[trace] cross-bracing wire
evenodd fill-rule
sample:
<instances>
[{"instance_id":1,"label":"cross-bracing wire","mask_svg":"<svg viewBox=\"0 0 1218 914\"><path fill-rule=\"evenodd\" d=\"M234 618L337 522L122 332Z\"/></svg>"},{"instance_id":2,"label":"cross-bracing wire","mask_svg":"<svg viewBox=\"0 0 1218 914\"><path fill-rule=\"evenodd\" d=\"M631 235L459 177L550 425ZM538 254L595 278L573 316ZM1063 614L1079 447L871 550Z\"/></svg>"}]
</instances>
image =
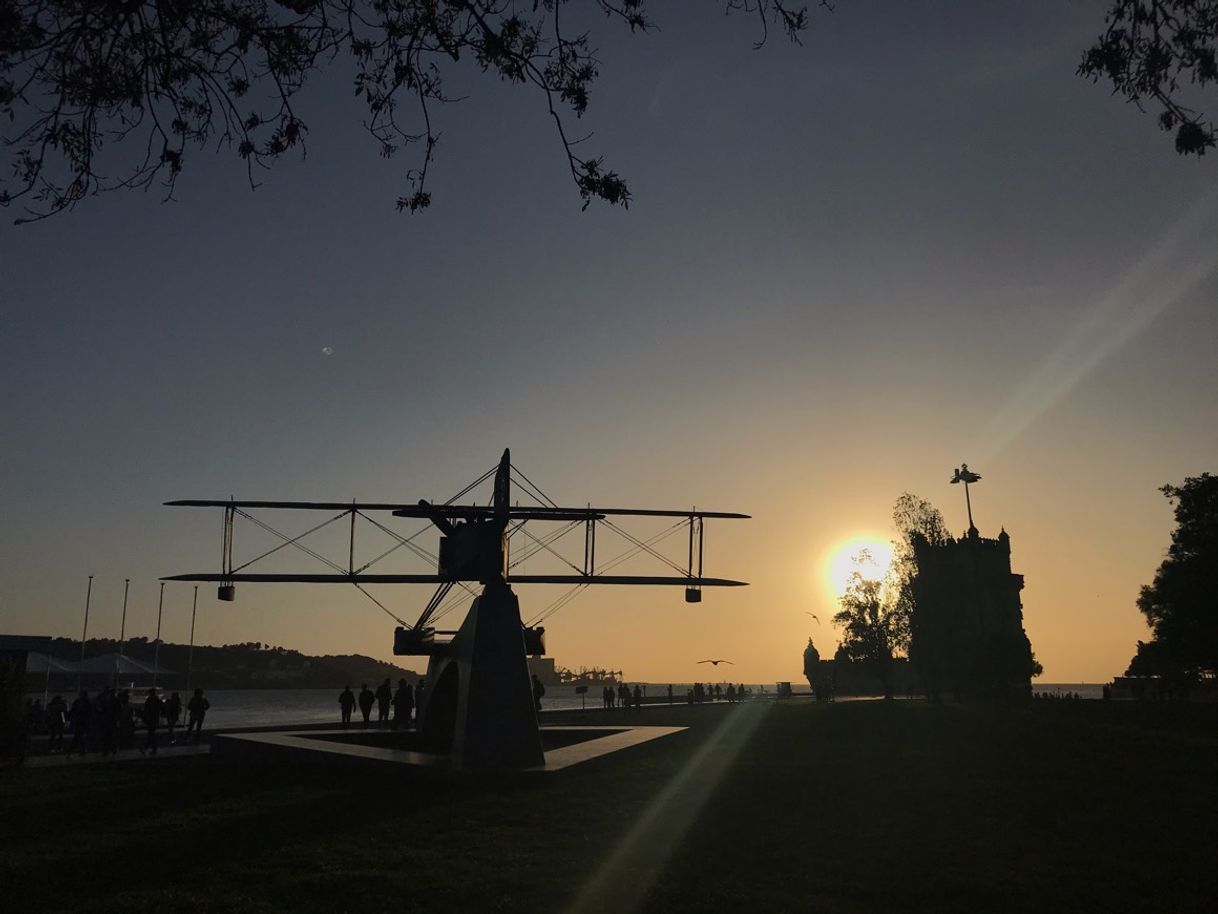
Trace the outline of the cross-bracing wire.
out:
<instances>
[{"instance_id":1,"label":"cross-bracing wire","mask_svg":"<svg viewBox=\"0 0 1218 914\"><path fill-rule=\"evenodd\" d=\"M577 573L582 575L584 570L574 564L552 547L553 543L577 527L582 525L584 521L571 521L556 533L549 534L541 538L535 537L521 525L516 528L516 532L522 533L537 545L527 546L521 555L509 564L509 570L524 562L544 549L558 558Z\"/></svg>"},{"instance_id":2,"label":"cross-bracing wire","mask_svg":"<svg viewBox=\"0 0 1218 914\"><path fill-rule=\"evenodd\" d=\"M683 568L645 543L607 519L600 521L630 542L634 543L641 549L646 551L654 557L675 569L679 574L688 575L688 570ZM687 521L679 521L676 526L683 526Z\"/></svg>"},{"instance_id":3,"label":"cross-bracing wire","mask_svg":"<svg viewBox=\"0 0 1218 914\"><path fill-rule=\"evenodd\" d=\"M603 574L649 547L657 544L685 527L686 521L682 520L650 537L646 542L632 548L610 560L598 569L594 569L594 573ZM577 584L546 607L526 624L531 627L540 624L561 609L595 581Z\"/></svg>"},{"instance_id":4,"label":"cross-bracing wire","mask_svg":"<svg viewBox=\"0 0 1218 914\"><path fill-rule=\"evenodd\" d=\"M497 472L498 466L496 465L484 473L456 494L443 503L446 505L450 505L458 499L465 495Z\"/></svg>"},{"instance_id":5,"label":"cross-bracing wire","mask_svg":"<svg viewBox=\"0 0 1218 914\"><path fill-rule=\"evenodd\" d=\"M257 518L240 509L234 507L232 511L285 541L281 544L258 558L262 558L288 545L294 545L302 551L343 574L347 574L348 570L339 565L299 542L302 538L332 522L348 515L350 511L345 511L338 515L325 521L298 537L290 538ZM232 570L234 573L258 560L254 559Z\"/></svg>"},{"instance_id":6,"label":"cross-bracing wire","mask_svg":"<svg viewBox=\"0 0 1218 914\"><path fill-rule=\"evenodd\" d=\"M405 546L415 553L418 557L426 559L433 563L437 561L436 555L422 547L416 546L412 541L424 533L429 531L430 525L419 530L408 538L404 537L370 517L358 511L360 517L364 518L379 529L398 541L396 545L359 568L356 573L361 572L403 546Z\"/></svg>"},{"instance_id":7,"label":"cross-bracing wire","mask_svg":"<svg viewBox=\"0 0 1218 914\"><path fill-rule=\"evenodd\" d=\"M417 555L428 560L434 564L438 562L438 558L435 554L424 548L413 544L412 540L428 531L431 527L424 527L408 538L404 538L399 534L370 517L361 513L359 514L378 528L399 541L399 543L384 553L361 567L358 571L361 572L402 546L407 546ZM467 593L475 596L475 590L463 582L458 582Z\"/></svg>"},{"instance_id":8,"label":"cross-bracing wire","mask_svg":"<svg viewBox=\"0 0 1218 914\"><path fill-rule=\"evenodd\" d=\"M408 537L404 537L358 510L346 510L322 522L295 537L289 537L249 513L234 507L234 512L282 540L280 544L230 570L235 573L289 546L293 546L343 575L358 574L403 546L408 548L421 558L434 562L438 559L433 553L414 544L413 540L427 531L430 527L425 527ZM353 512L398 541L394 546L355 570L346 568L304 545L300 540ZM498 469L497 465L484 473L444 503L450 504L463 496L495 473ZM356 589L402 626L408 624L397 616L355 581L351 581ZM436 594L441 599L452 588L450 583ZM464 582L458 582L470 595L476 592ZM427 609L435 610L430 602Z\"/></svg>"},{"instance_id":9,"label":"cross-bracing wire","mask_svg":"<svg viewBox=\"0 0 1218 914\"><path fill-rule=\"evenodd\" d=\"M398 617L387 608L378 600L369 593L357 582L352 582L356 589L378 606L378 607L402 626L408 626L404 620Z\"/></svg>"},{"instance_id":10,"label":"cross-bracing wire","mask_svg":"<svg viewBox=\"0 0 1218 914\"><path fill-rule=\"evenodd\" d=\"M284 540L282 544L245 563L232 570L235 572L289 545L295 546L304 552L343 574L348 574L347 570L311 549L302 545L299 541L310 534L335 521L348 515L351 511L346 511L327 520L294 538L290 538L249 514L239 509L234 509L235 513L239 514L262 528ZM392 618L402 625L407 623L389 610L378 600L365 590L357 581L350 582L366 597Z\"/></svg>"},{"instance_id":11,"label":"cross-bracing wire","mask_svg":"<svg viewBox=\"0 0 1218 914\"><path fill-rule=\"evenodd\" d=\"M645 550L654 554L658 554L649 548L666 539L686 526L687 520L681 520L656 534L645 542L639 544L605 563L598 569L598 573L603 573L621 564L630 558ZM674 565L684 575L685 571Z\"/></svg>"},{"instance_id":12,"label":"cross-bracing wire","mask_svg":"<svg viewBox=\"0 0 1218 914\"><path fill-rule=\"evenodd\" d=\"M415 626L416 629L421 630L426 628L428 622L433 621L433 615L437 607L452 589L454 582L443 582L436 590L421 614L419 619Z\"/></svg>"},{"instance_id":13,"label":"cross-bracing wire","mask_svg":"<svg viewBox=\"0 0 1218 914\"><path fill-rule=\"evenodd\" d=\"M587 583L580 583L573 586L525 624L529 627L534 627L546 620L568 604L587 588L591 585Z\"/></svg>"},{"instance_id":14,"label":"cross-bracing wire","mask_svg":"<svg viewBox=\"0 0 1218 914\"><path fill-rule=\"evenodd\" d=\"M552 500L535 484L521 471L515 465L511 465L510 469L518 476L517 482L531 495L541 503L550 507L558 507L556 503Z\"/></svg>"},{"instance_id":15,"label":"cross-bracing wire","mask_svg":"<svg viewBox=\"0 0 1218 914\"><path fill-rule=\"evenodd\" d=\"M434 612L428 621L434 626L442 619L447 616L467 599L467 594L459 594Z\"/></svg>"}]
</instances>

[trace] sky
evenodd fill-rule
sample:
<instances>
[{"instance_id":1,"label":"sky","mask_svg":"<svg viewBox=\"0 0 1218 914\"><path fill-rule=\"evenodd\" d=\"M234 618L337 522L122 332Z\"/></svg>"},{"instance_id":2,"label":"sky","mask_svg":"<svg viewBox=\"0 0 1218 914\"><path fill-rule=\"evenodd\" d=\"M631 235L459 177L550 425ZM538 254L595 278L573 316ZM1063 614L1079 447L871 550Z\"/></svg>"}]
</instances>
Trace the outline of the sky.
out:
<instances>
[{"instance_id":1,"label":"sky","mask_svg":"<svg viewBox=\"0 0 1218 914\"><path fill-rule=\"evenodd\" d=\"M892 539L891 505L905 491L930 499L957 533L967 528L962 491L947 482L961 461L984 476L971 492L981 534L1010 533L1013 570L1025 576L1024 625L1048 682L1105 681L1122 672L1147 629L1134 602L1165 554L1174 518L1158 486L1218 468L1218 161L1178 157L1151 117L1073 74L1082 52L1101 29L1104 3L843 2L815 12L801 48L773 37L758 51L751 21L656 3L659 31L642 37L593 20L602 66L586 119L586 144L631 182L630 208L581 207L543 105L529 93L461 71L451 80L468 98L441 111L429 211L395 213L406 160L379 158L342 74L321 81L301 99L310 130L307 158L281 161L252 192L235 157L194 152L169 204L153 191L88 199L73 212L24 227L0 224L0 305L3 522L0 526L0 632L80 637L88 575L94 575L89 635L119 635L124 578L131 580L127 635L154 635L161 575L219 570L220 511L161 507L176 498L412 501L449 498L512 449L513 462L558 503L741 511L752 520L707 522L706 574L751 582L686 605L678 588L591 588L546 621L548 649L560 665L618 668L632 681L705 679L704 657L731 658L730 678L750 682L799 680L807 637L826 655L837 642L828 572L847 550ZM234 604L199 590L197 642L261 641L313 653L362 653L391 660L393 620L350 586L240 585ZM162 637L183 643L190 635L191 585L166 586ZM413 621L431 594L426 587L373 588L391 613ZM562 594L552 588L518 587L526 620ZM271 542L254 529L238 527L238 560ZM325 571L303 554L266 570ZM307 529L306 518L258 515L286 532ZM370 528L356 542L372 556L389 542ZM340 540L321 538L337 561L347 560ZM665 541L679 563L686 541Z\"/></svg>"}]
</instances>

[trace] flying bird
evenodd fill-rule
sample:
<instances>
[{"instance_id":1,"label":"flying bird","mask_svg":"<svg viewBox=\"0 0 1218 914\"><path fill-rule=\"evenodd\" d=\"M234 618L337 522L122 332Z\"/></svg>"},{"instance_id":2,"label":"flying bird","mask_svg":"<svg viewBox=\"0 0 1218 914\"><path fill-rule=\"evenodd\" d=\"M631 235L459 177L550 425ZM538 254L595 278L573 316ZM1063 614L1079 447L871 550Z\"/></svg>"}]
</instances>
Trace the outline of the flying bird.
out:
<instances>
[{"instance_id":1,"label":"flying bird","mask_svg":"<svg viewBox=\"0 0 1218 914\"><path fill-rule=\"evenodd\" d=\"M704 660L698 661L699 664L710 663L717 666L721 663L727 663L731 665L735 665L732 661L723 659L708 659Z\"/></svg>"},{"instance_id":2,"label":"flying bird","mask_svg":"<svg viewBox=\"0 0 1218 914\"><path fill-rule=\"evenodd\" d=\"M819 617L815 614L809 611L805 611L805 613L809 615L815 620L819 623L820 623Z\"/></svg>"}]
</instances>

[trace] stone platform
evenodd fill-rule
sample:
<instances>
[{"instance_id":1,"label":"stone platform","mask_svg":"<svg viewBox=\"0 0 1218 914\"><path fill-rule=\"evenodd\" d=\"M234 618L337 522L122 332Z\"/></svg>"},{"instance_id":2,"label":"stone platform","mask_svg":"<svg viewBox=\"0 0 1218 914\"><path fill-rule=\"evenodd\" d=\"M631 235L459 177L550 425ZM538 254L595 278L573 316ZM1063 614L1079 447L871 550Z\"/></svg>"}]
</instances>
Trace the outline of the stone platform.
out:
<instances>
[{"instance_id":1,"label":"stone platform","mask_svg":"<svg viewBox=\"0 0 1218 914\"><path fill-rule=\"evenodd\" d=\"M212 736L212 756L249 761L286 761L292 763L363 767L374 766L414 769L422 771L451 771L453 766L449 756L425 753L413 747L418 737L412 732L365 730L307 729L303 730L223 733ZM682 731L686 727L664 726L552 726L540 728L545 764L524 769L532 773L551 773Z\"/></svg>"}]
</instances>

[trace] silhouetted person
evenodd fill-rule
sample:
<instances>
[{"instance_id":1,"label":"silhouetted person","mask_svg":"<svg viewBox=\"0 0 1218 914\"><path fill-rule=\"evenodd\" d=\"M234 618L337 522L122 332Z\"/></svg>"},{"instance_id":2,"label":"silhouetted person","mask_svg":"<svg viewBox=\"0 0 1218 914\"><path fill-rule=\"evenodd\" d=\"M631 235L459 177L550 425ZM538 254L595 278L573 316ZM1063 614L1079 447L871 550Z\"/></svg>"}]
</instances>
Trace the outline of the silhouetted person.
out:
<instances>
[{"instance_id":1,"label":"silhouetted person","mask_svg":"<svg viewBox=\"0 0 1218 914\"><path fill-rule=\"evenodd\" d=\"M532 677L532 692L535 704L535 711L542 711L541 699L545 693L545 687L534 673Z\"/></svg>"},{"instance_id":2,"label":"silhouetted person","mask_svg":"<svg viewBox=\"0 0 1218 914\"><path fill-rule=\"evenodd\" d=\"M100 753L104 755L117 754L118 726L118 716L119 712L118 699L112 688L106 688L100 692L95 703L93 717L95 730Z\"/></svg>"},{"instance_id":3,"label":"silhouetted person","mask_svg":"<svg viewBox=\"0 0 1218 914\"><path fill-rule=\"evenodd\" d=\"M337 700L340 705L342 722L344 728L348 728L356 702L356 698L349 685L347 685Z\"/></svg>"},{"instance_id":4,"label":"silhouetted person","mask_svg":"<svg viewBox=\"0 0 1218 914\"><path fill-rule=\"evenodd\" d=\"M174 732L180 721L182 712L182 702L179 695L175 690L165 704L164 713L166 723L166 727L169 744L174 746L176 740Z\"/></svg>"},{"instance_id":5,"label":"silhouetted person","mask_svg":"<svg viewBox=\"0 0 1218 914\"><path fill-rule=\"evenodd\" d=\"M136 729L135 710L130 701L130 691L123 690L117 694L116 703L117 746L124 749L128 749L134 747Z\"/></svg>"},{"instance_id":6,"label":"silhouetted person","mask_svg":"<svg viewBox=\"0 0 1218 914\"><path fill-rule=\"evenodd\" d=\"M668 703L671 704L673 703L673 687L670 683L667 687L667 695Z\"/></svg>"},{"instance_id":7,"label":"silhouetted person","mask_svg":"<svg viewBox=\"0 0 1218 914\"><path fill-rule=\"evenodd\" d=\"M41 699L27 699L26 706L26 724L27 732L31 734L42 732L45 722L45 710L42 705Z\"/></svg>"},{"instance_id":8,"label":"silhouetted person","mask_svg":"<svg viewBox=\"0 0 1218 914\"><path fill-rule=\"evenodd\" d=\"M393 695L390 679L386 678L383 683L379 686L375 693L378 709L378 722L387 723L390 718L390 711Z\"/></svg>"},{"instance_id":9,"label":"silhouetted person","mask_svg":"<svg viewBox=\"0 0 1218 914\"><path fill-rule=\"evenodd\" d=\"M195 742L197 745L201 737L201 731L207 710L210 708L210 703L204 696L204 691L200 688L196 688L193 695L187 704L188 718L187 732L183 740L188 740L193 729L195 737Z\"/></svg>"},{"instance_id":10,"label":"silhouetted person","mask_svg":"<svg viewBox=\"0 0 1218 914\"><path fill-rule=\"evenodd\" d=\"M636 684L633 691L633 697L634 707L636 711L641 711L642 701L642 690L640 685Z\"/></svg>"},{"instance_id":11,"label":"silhouetted person","mask_svg":"<svg viewBox=\"0 0 1218 914\"><path fill-rule=\"evenodd\" d=\"M55 695L48 704L46 710L46 724L49 735L49 752L54 753L63 752L63 741L67 712L67 704L61 695Z\"/></svg>"},{"instance_id":12,"label":"silhouetted person","mask_svg":"<svg viewBox=\"0 0 1218 914\"><path fill-rule=\"evenodd\" d=\"M85 690L81 690L78 697L74 701L68 714L68 719L73 731L73 737L68 750L68 756L78 752L83 755L89 751L93 712L93 704Z\"/></svg>"},{"instance_id":13,"label":"silhouetted person","mask_svg":"<svg viewBox=\"0 0 1218 914\"><path fill-rule=\"evenodd\" d=\"M157 695L155 689L150 688L142 709L141 718L146 731L145 743L140 749L141 754L147 751L154 755L158 752L156 732L159 726L165 703Z\"/></svg>"},{"instance_id":14,"label":"silhouetted person","mask_svg":"<svg viewBox=\"0 0 1218 914\"><path fill-rule=\"evenodd\" d=\"M375 696L373 692L369 690L366 684L362 684L361 691L358 697L358 702L363 718L363 723L365 728L369 725L371 712L375 701Z\"/></svg>"},{"instance_id":15,"label":"silhouetted person","mask_svg":"<svg viewBox=\"0 0 1218 914\"><path fill-rule=\"evenodd\" d=\"M405 729L410 727L414 706L414 696L412 688L406 679L402 678L399 682L398 689L393 698L394 717L393 722L395 728Z\"/></svg>"}]
</instances>

